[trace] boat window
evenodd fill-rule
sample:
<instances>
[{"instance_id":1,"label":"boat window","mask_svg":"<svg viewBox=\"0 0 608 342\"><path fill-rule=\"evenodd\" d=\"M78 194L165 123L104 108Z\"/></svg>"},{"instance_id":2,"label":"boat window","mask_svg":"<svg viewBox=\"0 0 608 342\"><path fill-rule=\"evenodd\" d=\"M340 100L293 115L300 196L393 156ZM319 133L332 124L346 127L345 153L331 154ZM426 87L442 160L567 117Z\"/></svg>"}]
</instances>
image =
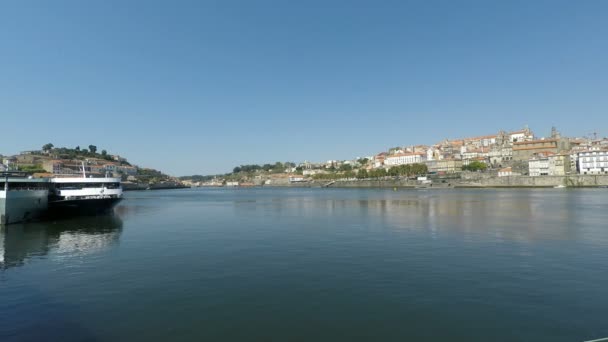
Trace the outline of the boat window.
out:
<instances>
[{"instance_id":1,"label":"boat window","mask_svg":"<svg viewBox=\"0 0 608 342\"><path fill-rule=\"evenodd\" d=\"M116 189L120 188L120 183L109 183L105 184L105 186L107 189Z\"/></svg>"}]
</instances>

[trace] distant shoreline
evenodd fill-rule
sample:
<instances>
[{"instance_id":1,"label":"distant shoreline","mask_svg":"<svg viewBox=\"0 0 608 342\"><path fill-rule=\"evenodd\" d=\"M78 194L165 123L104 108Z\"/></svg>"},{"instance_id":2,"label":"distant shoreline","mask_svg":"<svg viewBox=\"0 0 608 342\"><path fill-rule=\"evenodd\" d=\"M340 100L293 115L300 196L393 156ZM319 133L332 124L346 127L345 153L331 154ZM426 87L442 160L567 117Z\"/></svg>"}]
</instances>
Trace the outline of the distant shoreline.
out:
<instances>
[{"instance_id":1,"label":"distant shoreline","mask_svg":"<svg viewBox=\"0 0 608 342\"><path fill-rule=\"evenodd\" d=\"M450 189L467 188L471 189L478 188L503 188L518 189L551 188L557 187L568 188L608 188L608 175L580 175L558 176L541 176L537 177L521 176L494 177L481 174L471 174L467 178L453 179L432 179L432 183L428 184L416 180L406 179L360 180L338 181L317 181L260 185L256 187L270 187L317 188L372 188L425 189Z\"/></svg>"},{"instance_id":2,"label":"distant shoreline","mask_svg":"<svg viewBox=\"0 0 608 342\"><path fill-rule=\"evenodd\" d=\"M134 191L155 190L159 190L180 189L186 189L190 187L184 185L172 184L146 184L122 183L123 191Z\"/></svg>"}]
</instances>

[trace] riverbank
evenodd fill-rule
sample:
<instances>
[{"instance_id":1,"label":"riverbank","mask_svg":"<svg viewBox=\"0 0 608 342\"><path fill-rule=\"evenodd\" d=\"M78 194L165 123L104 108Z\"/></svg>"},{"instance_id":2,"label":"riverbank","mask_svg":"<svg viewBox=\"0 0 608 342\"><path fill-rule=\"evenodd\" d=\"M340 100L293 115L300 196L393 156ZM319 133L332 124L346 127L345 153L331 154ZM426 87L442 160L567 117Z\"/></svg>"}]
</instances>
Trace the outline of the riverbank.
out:
<instances>
[{"instance_id":1,"label":"riverbank","mask_svg":"<svg viewBox=\"0 0 608 342\"><path fill-rule=\"evenodd\" d=\"M608 175L580 175L558 176L541 176L537 177L523 176L517 176L499 177L478 173L465 174L462 178L435 178L431 179L431 183L426 184L420 181L408 179L354 180L342 181L338 180L333 182L327 181L316 181L266 185L274 187L315 187L348 188L387 188L414 189L418 188L433 189L462 188L552 188L558 186L564 186L570 188L587 188L608 187Z\"/></svg>"},{"instance_id":2,"label":"riverbank","mask_svg":"<svg viewBox=\"0 0 608 342\"><path fill-rule=\"evenodd\" d=\"M136 183L122 182L123 191L130 191L153 190L157 190L178 189L184 189L190 187L183 185L174 183L144 184Z\"/></svg>"}]
</instances>

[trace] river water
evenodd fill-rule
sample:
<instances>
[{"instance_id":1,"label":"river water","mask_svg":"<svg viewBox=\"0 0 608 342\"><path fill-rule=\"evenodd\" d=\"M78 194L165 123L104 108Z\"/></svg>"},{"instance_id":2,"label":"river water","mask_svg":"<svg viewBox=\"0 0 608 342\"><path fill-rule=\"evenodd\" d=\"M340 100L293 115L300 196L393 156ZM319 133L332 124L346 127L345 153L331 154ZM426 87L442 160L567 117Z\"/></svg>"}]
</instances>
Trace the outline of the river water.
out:
<instances>
[{"instance_id":1,"label":"river water","mask_svg":"<svg viewBox=\"0 0 608 342\"><path fill-rule=\"evenodd\" d=\"M325 189L196 189L184 190L127 192L113 215L10 226L0 234L0 341L417 341L581 341L608 336L608 190L415 190Z\"/></svg>"}]
</instances>

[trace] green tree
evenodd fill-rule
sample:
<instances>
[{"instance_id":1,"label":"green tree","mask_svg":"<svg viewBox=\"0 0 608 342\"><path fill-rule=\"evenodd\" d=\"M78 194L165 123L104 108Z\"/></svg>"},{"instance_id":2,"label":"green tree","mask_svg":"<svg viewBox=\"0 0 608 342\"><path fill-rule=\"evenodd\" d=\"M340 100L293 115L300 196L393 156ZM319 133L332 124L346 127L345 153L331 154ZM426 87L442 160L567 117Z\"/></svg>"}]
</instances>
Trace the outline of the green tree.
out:
<instances>
[{"instance_id":1,"label":"green tree","mask_svg":"<svg viewBox=\"0 0 608 342\"><path fill-rule=\"evenodd\" d=\"M101 155L104 157L107 156L107 152L105 149L101 151Z\"/></svg>"},{"instance_id":2,"label":"green tree","mask_svg":"<svg viewBox=\"0 0 608 342\"><path fill-rule=\"evenodd\" d=\"M471 161L468 165L464 165L462 168L463 170L472 171L484 171L487 169L487 165L484 163L480 161L473 161L472 163Z\"/></svg>"},{"instance_id":3,"label":"green tree","mask_svg":"<svg viewBox=\"0 0 608 342\"><path fill-rule=\"evenodd\" d=\"M369 176L367 170L363 169L359 169L357 173L356 177L360 179L368 178Z\"/></svg>"},{"instance_id":4,"label":"green tree","mask_svg":"<svg viewBox=\"0 0 608 342\"><path fill-rule=\"evenodd\" d=\"M48 152L52 150L54 146L52 143L50 143L43 145L42 148L43 151Z\"/></svg>"},{"instance_id":5,"label":"green tree","mask_svg":"<svg viewBox=\"0 0 608 342\"><path fill-rule=\"evenodd\" d=\"M387 176L387 172L385 169L381 168L379 169L374 169L369 172L369 177L372 178L381 178Z\"/></svg>"},{"instance_id":6,"label":"green tree","mask_svg":"<svg viewBox=\"0 0 608 342\"><path fill-rule=\"evenodd\" d=\"M89 151L93 154L95 154L97 150L97 147L94 145L89 145Z\"/></svg>"},{"instance_id":7,"label":"green tree","mask_svg":"<svg viewBox=\"0 0 608 342\"><path fill-rule=\"evenodd\" d=\"M353 165L347 164L342 164L341 166L340 164L339 171L351 171L353 169L352 166Z\"/></svg>"}]
</instances>

